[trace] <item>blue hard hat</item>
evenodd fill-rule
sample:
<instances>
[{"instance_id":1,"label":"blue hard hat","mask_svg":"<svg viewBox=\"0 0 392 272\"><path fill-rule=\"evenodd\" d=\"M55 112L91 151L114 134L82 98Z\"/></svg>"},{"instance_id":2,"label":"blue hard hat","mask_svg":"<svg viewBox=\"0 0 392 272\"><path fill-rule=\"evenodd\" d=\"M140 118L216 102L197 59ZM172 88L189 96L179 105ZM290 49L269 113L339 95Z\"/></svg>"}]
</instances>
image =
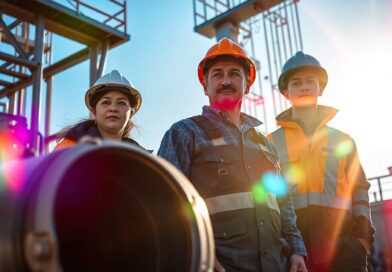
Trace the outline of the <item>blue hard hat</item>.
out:
<instances>
[{"instance_id":1,"label":"blue hard hat","mask_svg":"<svg viewBox=\"0 0 392 272\"><path fill-rule=\"evenodd\" d=\"M328 81L328 75L325 69L321 65L317 59L310 55L305 54L301 51L299 51L293 56L287 60L282 69L278 82L280 92L283 94L284 90L286 90L288 81L291 75L303 69L307 69L311 70L317 74L319 79L321 92L323 91Z\"/></svg>"}]
</instances>

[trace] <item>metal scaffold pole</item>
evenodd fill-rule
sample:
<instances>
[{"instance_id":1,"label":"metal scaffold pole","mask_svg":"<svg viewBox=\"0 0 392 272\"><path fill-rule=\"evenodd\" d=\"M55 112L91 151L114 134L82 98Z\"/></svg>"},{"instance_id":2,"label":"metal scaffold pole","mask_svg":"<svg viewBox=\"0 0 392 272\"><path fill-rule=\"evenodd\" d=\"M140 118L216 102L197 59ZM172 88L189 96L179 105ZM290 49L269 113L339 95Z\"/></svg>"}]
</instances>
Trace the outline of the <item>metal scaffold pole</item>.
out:
<instances>
[{"instance_id":1,"label":"metal scaffold pole","mask_svg":"<svg viewBox=\"0 0 392 272\"><path fill-rule=\"evenodd\" d=\"M32 100L31 125L31 130L33 138L32 141L32 147L37 155L39 151L39 144L43 144L38 142L39 137L39 130L40 108L41 86L43 75L43 55L44 33L44 20L43 15L39 14L37 19L35 35L34 60L36 64L36 67L33 72L34 84L33 83Z\"/></svg>"}]
</instances>

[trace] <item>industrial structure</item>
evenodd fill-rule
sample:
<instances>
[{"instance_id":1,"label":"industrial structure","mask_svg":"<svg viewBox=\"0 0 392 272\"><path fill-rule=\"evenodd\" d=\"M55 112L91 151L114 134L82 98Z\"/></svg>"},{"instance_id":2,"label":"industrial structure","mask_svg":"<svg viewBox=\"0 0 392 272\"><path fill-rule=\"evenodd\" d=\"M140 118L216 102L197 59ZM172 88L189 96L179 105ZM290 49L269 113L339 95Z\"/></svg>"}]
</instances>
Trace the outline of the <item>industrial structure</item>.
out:
<instances>
[{"instance_id":1,"label":"industrial structure","mask_svg":"<svg viewBox=\"0 0 392 272\"><path fill-rule=\"evenodd\" d=\"M22 130L28 135L21 142L29 148L27 155L41 155L47 143L56 137L50 133L51 100L54 76L89 59L89 82L91 86L104 72L108 50L129 41L130 37L127 33L126 4L125 0L107 0L102 2L111 5L113 12L90 5L82 0L0 0L0 138L5 139L1 131L7 129L16 133ZM244 108L246 112L256 117L261 113L264 121L264 130L269 131L267 120L268 114L275 116L289 106L280 93L277 86L280 69L287 58L303 48L302 38L297 6L300 0L192 0L194 11L194 30L207 38L217 38L228 37L245 47L256 64L258 83L253 86L244 103ZM384 219L392 218L391 193L392 169L389 174L369 179L372 184L370 194L373 218L378 231L376 238L378 249L392 248L392 222ZM53 33L81 44L85 47L53 63L52 54L56 49L52 43ZM39 122L41 113L45 113L44 132L39 132ZM255 48L262 48L266 54L257 57ZM255 36L261 36L263 43L257 43ZM31 105L26 105L27 96L31 96ZM8 141L1 141L0 148L4 148ZM46 103L41 105L43 95ZM392 252L383 252L391 257Z\"/></svg>"},{"instance_id":2,"label":"industrial structure","mask_svg":"<svg viewBox=\"0 0 392 272\"><path fill-rule=\"evenodd\" d=\"M50 130L52 80L53 76L88 59L90 63L90 86L94 83L104 70L108 50L129 40L126 22L126 2L122 0L108 0L106 4L112 4L114 12L110 14L105 10L92 6L81 0L63 1L41 0L28 0L24 1L12 0L2 0L0 4L1 19L0 24L2 34L0 56L0 99L3 99L1 106L10 115L2 115L4 125L14 126L17 119L12 119L12 115L23 116L30 115L30 125L28 130L31 137L30 146L31 152L35 154L41 153L45 144L53 138L49 136ZM65 57L54 64L51 60L51 53L57 49L52 46L52 34L56 34L84 45L84 48ZM39 130L40 113L45 111L45 131L42 135ZM26 105L26 96L30 85L31 87L31 105ZM46 105L40 105L41 97L46 94ZM46 91L43 91L43 79L46 83ZM96 16L86 16L92 14ZM68 3L69 7L64 5ZM96 18L100 18L99 22Z\"/></svg>"}]
</instances>

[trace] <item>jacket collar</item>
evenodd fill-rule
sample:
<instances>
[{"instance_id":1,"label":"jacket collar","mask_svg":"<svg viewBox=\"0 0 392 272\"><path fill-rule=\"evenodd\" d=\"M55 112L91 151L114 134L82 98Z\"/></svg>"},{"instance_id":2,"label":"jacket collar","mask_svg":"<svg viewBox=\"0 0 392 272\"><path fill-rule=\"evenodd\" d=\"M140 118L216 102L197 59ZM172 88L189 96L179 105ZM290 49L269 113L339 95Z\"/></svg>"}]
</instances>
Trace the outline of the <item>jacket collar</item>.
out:
<instances>
[{"instance_id":1,"label":"jacket collar","mask_svg":"<svg viewBox=\"0 0 392 272\"><path fill-rule=\"evenodd\" d=\"M217 109L210 106L203 106L203 115L205 115L214 119L218 119L224 121L229 121L226 114L223 110ZM259 126L263 124L261 121L251 116L241 112L241 113L240 117L243 123L245 129L247 127L251 128Z\"/></svg>"},{"instance_id":2,"label":"jacket collar","mask_svg":"<svg viewBox=\"0 0 392 272\"><path fill-rule=\"evenodd\" d=\"M338 111L336 108L331 107L322 105L318 105L317 108L318 128L324 126L335 116ZM276 118L278 126L287 127L296 127L298 126L298 122L296 120L292 119L292 108L290 108L285 111L279 114Z\"/></svg>"}]
</instances>

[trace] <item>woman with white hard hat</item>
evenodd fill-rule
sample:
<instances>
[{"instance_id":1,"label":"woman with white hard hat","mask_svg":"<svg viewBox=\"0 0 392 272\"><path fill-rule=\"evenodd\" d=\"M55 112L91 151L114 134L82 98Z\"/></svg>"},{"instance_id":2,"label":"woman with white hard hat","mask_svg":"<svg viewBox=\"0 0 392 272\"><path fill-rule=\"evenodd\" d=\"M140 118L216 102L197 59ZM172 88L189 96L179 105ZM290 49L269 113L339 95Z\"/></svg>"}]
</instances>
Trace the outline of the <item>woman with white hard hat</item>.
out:
<instances>
[{"instance_id":1,"label":"woman with white hard hat","mask_svg":"<svg viewBox=\"0 0 392 272\"><path fill-rule=\"evenodd\" d=\"M129 138L131 130L134 126L131 119L141 106L142 99L138 90L124 77L115 69L109 73L99 78L92 87L87 90L85 96L85 103L93 118L82 121L64 130L60 134L57 145L54 149L58 149L74 145L81 138L87 136L108 140L114 140L126 142L140 146L135 140Z\"/></svg>"}]
</instances>

